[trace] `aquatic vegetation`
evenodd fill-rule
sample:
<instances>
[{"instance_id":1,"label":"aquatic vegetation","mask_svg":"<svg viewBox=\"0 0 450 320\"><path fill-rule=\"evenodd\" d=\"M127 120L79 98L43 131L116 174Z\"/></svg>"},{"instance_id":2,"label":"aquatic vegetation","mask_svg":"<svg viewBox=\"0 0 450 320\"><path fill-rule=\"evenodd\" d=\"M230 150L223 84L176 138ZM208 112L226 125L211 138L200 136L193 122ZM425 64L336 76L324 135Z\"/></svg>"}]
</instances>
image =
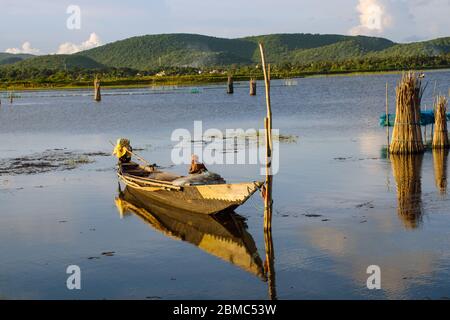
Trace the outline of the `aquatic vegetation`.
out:
<instances>
[{"instance_id":1,"label":"aquatic vegetation","mask_svg":"<svg viewBox=\"0 0 450 320\"><path fill-rule=\"evenodd\" d=\"M69 151L62 149L55 149L51 150L47 150L41 153L37 153L20 157L5 159L0 159L0 175L23 175L44 173L52 171L63 171L76 169L82 165L92 163L95 161L92 157L105 156L109 156L109 154L101 152L93 152L81 153L73 151Z\"/></svg>"},{"instance_id":2,"label":"aquatic vegetation","mask_svg":"<svg viewBox=\"0 0 450 320\"><path fill-rule=\"evenodd\" d=\"M261 132L253 130L249 131L250 130L244 131L237 130L230 133L230 132L225 133L222 137L215 136L213 135L205 136L203 141L191 141L196 142L206 143L206 141L210 141L214 139L224 139L222 140L233 139L255 140L259 140L259 144L265 143L264 132ZM288 144L293 143L297 143L299 138L297 135L287 134L273 134L273 139L279 142Z\"/></svg>"}]
</instances>

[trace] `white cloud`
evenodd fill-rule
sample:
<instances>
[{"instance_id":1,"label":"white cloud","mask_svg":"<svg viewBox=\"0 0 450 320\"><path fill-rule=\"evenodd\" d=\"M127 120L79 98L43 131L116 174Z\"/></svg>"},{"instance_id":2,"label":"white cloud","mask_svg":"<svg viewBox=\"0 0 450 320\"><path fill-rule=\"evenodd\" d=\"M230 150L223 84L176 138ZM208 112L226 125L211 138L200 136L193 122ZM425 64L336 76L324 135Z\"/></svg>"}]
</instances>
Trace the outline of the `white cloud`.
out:
<instances>
[{"instance_id":1,"label":"white cloud","mask_svg":"<svg viewBox=\"0 0 450 320\"><path fill-rule=\"evenodd\" d=\"M352 28L349 32L353 35L378 35L382 34L385 29L391 25L392 18L388 12L385 5L379 0L360 0L356 8L359 13L359 25Z\"/></svg>"},{"instance_id":2,"label":"white cloud","mask_svg":"<svg viewBox=\"0 0 450 320\"><path fill-rule=\"evenodd\" d=\"M95 33L91 33L89 39L85 41L80 44L75 44L70 42L66 42L60 45L58 49L57 54L70 54L100 46L102 44L100 39L98 35Z\"/></svg>"},{"instance_id":3,"label":"white cloud","mask_svg":"<svg viewBox=\"0 0 450 320\"><path fill-rule=\"evenodd\" d=\"M10 48L6 49L5 53L20 54L37 54L41 51L38 49L32 48L31 43L27 41L23 43L21 48Z\"/></svg>"}]
</instances>

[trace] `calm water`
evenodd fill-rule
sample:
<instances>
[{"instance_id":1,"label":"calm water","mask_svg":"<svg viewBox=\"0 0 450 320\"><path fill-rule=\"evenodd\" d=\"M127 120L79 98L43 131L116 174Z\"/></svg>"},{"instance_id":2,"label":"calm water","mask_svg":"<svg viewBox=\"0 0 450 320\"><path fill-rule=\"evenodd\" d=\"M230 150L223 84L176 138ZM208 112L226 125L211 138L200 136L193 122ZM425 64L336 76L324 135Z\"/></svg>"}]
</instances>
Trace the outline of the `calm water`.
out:
<instances>
[{"instance_id":1,"label":"calm water","mask_svg":"<svg viewBox=\"0 0 450 320\"><path fill-rule=\"evenodd\" d=\"M340 299L443 298L450 296L450 212L446 184L448 155L427 153L422 157L388 160L382 154L386 131L378 126L378 117L384 110L385 84L388 80L391 110L394 105L394 87L399 74L298 79L298 86L284 86L282 81L274 81L272 91L274 125L282 134L299 136L298 142L280 145L280 170L274 178L274 203L273 234L277 293L280 299L336 298ZM237 216L200 222L196 231L190 229L194 224L178 228L171 218L157 213L154 217L167 220L164 228L128 210L121 215L116 205L118 194L113 157L95 157L95 162L70 171L60 171L31 175L0 175L0 298L75 299L150 299L268 299L268 285L257 272L265 256L261 197L257 193L244 205L236 210ZM169 165L173 144L170 138L173 129L184 128L193 131L193 120L203 120L203 128L261 128L265 111L262 83L258 83L258 97L249 97L246 82L228 96L223 85L199 87L199 94L191 93L191 88L166 89L104 90L102 103L91 102L91 91L79 90L23 92L12 106L3 98L0 113L0 158L8 158L42 152L47 149L63 148L82 152L101 151L110 152L110 140L128 136L144 157L161 165ZM222 174L229 182L260 179L258 165L210 165L209 170ZM429 84L423 100L423 105L431 105L434 83L438 92L447 93L450 82L450 71L426 73ZM82 290L70 291L66 289L67 265L80 265L82 272ZM379 264L382 275L382 290L367 290L366 267ZM211 229L222 236L206 242L205 231ZM237 248L242 252L230 258L227 252ZM188 168L176 165L172 170L182 173ZM101 255L113 250L114 256Z\"/></svg>"}]
</instances>

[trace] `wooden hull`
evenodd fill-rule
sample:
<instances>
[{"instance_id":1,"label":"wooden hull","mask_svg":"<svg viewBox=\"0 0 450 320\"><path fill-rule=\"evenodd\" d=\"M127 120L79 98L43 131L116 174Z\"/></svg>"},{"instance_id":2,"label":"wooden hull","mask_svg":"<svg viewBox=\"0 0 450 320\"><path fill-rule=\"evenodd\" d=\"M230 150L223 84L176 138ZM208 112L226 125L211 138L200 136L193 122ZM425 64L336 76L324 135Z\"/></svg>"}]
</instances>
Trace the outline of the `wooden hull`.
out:
<instances>
[{"instance_id":1,"label":"wooden hull","mask_svg":"<svg viewBox=\"0 0 450 320\"><path fill-rule=\"evenodd\" d=\"M213 214L227 210L233 210L244 203L254 193L262 186L262 182L254 182L231 184L218 184L187 186L179 187L163 181L156 181L149 179L118 173L119 179L129 187L134 189L138 192L144 194L149 198L156 202L176 208L193 212L205 214Z\"/></svg>"}]
</instances>

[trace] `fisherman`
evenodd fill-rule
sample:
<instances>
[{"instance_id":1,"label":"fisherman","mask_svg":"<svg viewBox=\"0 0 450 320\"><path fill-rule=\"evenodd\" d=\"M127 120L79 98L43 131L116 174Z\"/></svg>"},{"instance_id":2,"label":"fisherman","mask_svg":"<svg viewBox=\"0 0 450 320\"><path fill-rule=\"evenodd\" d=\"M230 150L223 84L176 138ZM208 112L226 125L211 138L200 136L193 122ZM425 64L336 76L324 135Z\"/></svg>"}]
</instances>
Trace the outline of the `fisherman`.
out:
<instances>
[{"instance_id":1,"label":"fisherman","mask_svg":"<svg viewBox=\"0 0 450 320\"><path fill-rule=\"evenodd\" d=\"M119 138L121 139L118 139L115 147L113 153L119 160L119 163L128 163L131 161L132 153L132 148L129 140L124 138Z\"/></svg>"},{"instance_id":2,"label":"fisherman","mask_svg":"<svg viewBox=\"0 0 450 320\"><path fill-rule=\"evenodd\" d=\"M203 173L208 171L205 165L204 164L199 162L198 160L198 156L194 154L193 154L191 158L191 165L189 170L189 174L194 174Z\"/></svg>"}]
</instances>

